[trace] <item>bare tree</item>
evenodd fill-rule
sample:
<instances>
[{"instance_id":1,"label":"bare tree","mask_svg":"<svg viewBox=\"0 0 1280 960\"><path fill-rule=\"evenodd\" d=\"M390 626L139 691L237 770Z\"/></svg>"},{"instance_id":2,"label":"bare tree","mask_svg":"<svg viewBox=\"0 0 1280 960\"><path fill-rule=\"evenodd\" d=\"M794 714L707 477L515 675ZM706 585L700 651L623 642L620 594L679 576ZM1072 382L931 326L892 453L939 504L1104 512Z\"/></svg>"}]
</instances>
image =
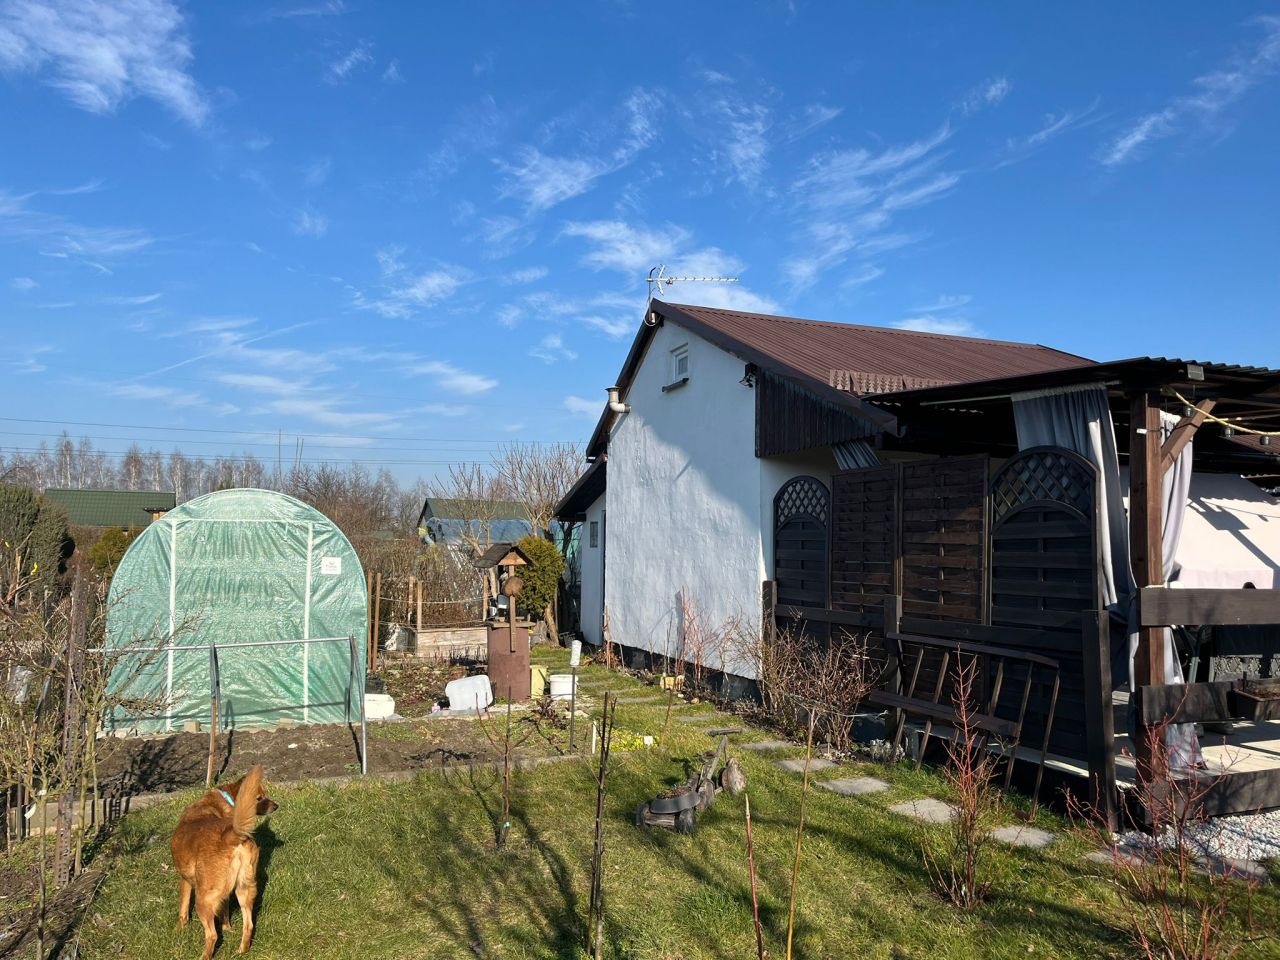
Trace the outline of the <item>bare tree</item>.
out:
<instances>
[{"instance_id":1,"label":"bare tree","mask_svg":"<svg viewBox=\"0 0 1280 960\"><path fill-rule=\"evenodd\" d=\"M515 443L502 446L494 456L494 465L497 475L509 490L512 497L526 508L534 533L548 537L556 506L569 490L582 471L583 456L580 446L574 443L528 444Z\"/></svg>"},{"instance_id":2,"label":"bare tree","mask_svg":"<svg viewBox=\"0 0 1280 960\"><path fill-rule=\"evenodd\" d=\"M450 464L447 475L429 486L433 495L452 500L461 521L459 537L478 554L492 544L492 524L497 519L503 502L512 498L512 491L499 472L478 463Z\"/></svg>"}]
</instances>

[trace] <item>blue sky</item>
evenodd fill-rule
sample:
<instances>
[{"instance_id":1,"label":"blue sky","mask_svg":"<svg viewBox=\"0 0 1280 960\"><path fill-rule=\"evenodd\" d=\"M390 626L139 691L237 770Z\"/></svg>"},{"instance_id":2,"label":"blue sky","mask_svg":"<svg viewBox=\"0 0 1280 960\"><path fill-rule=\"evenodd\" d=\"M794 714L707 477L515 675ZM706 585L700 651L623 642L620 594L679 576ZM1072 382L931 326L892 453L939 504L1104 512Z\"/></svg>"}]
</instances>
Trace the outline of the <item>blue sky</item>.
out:
<instances>
[{"instance_id":1,"label":"blue sky","mask_svg":"<svg viewBox=\"0 0 1280 960\"><path fill-rule=\"evenodd\" d=\"M647 270L740 276L739 285L673 287L668 298L815 317L1043 342L1102 360L1149 353L1280 366L1280 4L1117 4L1001 5L754 3L378 4L357 0L192 4L153 0L0 0L0 372L3 415L58 423L0 422L0 447L31 447L62 427L120 452L133 440L207 454L226 446L273 456L276 433L307 435L307 456L389 461L402 479L435 472L440 460L480 458L502 440L579 440L588 434L643 311ZM244 434L86 426L81 423L174 427Z\"/></svg>"}]
</instances>

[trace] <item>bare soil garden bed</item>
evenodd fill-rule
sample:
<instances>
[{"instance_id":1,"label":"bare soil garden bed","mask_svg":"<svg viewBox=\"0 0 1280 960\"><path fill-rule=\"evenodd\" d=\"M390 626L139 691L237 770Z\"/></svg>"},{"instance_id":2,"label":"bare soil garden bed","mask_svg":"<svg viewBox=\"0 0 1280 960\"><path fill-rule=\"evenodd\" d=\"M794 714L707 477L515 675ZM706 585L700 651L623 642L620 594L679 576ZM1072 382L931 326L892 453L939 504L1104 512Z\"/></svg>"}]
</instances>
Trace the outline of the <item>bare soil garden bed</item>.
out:
<instances>
[{"instance_id":1,"label":"bare soil garden bed","mask_svg":"<svg viewBox=\"0 0 1280 960\"><path fill-rule=\"evenodd\" d=\"M219 737L215 761L215 776L220 782L262 763L270 780L289 781L339 776L359 772L359 726L313 725L276 730L239 731ZM106 740L99 748L101 788L104 796L124 796L175 791L204 784L210 743L207 734L180 733L160 738ZM369 772L415 770L502 759L501 739L495 749L476 718L431 718L414 720L370 723L368 730ZM558 754L567 737L552 723L522 711L513 722L512 742L520 744L515 753L521 759ZM490 736L501 738L505 719L498 707L487 722Z\"/></svg>"}]
</instances>

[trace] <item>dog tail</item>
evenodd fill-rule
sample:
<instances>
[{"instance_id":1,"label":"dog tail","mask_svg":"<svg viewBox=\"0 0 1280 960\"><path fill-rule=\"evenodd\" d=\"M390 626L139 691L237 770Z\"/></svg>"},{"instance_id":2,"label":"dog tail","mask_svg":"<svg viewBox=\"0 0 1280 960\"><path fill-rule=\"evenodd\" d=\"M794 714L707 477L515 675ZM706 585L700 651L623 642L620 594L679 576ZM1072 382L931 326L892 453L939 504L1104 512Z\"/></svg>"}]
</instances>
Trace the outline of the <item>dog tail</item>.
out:
<instances>
[{"instance_id":1,"label":"dog tail","mask_svg":"<svg viewBox=\"0 0 1280 960\"><path fill-rule=\"evenodd\" d=\"M263 769L261 765L255 765L242 780L236 795L236 802L233 809L233 828L235 833L243 837L250 836L256 824L256 815L258 796L263 776Z\"/></svg>"}]
</instances>

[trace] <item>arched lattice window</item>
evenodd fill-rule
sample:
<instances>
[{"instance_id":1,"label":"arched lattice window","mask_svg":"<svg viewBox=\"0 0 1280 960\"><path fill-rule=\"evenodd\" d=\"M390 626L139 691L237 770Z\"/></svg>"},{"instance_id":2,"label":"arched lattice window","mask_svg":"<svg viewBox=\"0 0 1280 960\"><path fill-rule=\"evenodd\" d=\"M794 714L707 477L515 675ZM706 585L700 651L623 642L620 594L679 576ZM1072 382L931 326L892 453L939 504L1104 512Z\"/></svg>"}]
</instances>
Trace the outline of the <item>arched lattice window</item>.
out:
<instances>
[{"instance_id":1,"label":"arched lattice window","mask_svg":"<svg viewBox=\"0 0 1280 960\"><path fill-rule=\"evenodd\" d=\"M774 578L777 584L777 599L780 604L817 607L826 607L828 599L828 569L830 494L828 488L815 477L801 476L788 481L778 492L774 501Z\"/></svg>"}]
</instances>

